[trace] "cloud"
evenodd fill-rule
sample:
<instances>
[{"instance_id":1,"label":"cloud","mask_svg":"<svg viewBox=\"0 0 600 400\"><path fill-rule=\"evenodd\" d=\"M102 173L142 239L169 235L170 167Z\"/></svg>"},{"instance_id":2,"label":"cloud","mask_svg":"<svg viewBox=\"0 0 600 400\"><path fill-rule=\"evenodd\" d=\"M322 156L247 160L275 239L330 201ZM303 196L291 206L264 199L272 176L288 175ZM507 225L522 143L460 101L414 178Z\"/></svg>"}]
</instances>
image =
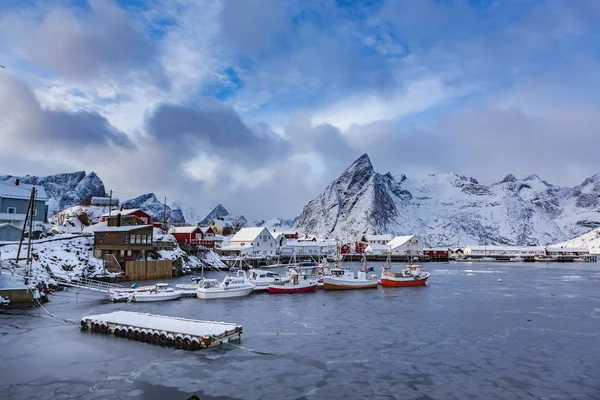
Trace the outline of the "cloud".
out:
<instances>
[{"instance_id":1,"label":"cloud","mask_svg":"<svg viewBox=\"0 0 600 400\"><path fill-rule=\"evenodd\" d=\"M132 69L142 69L151 74L157 73L153 68L156 58L156 46L146 35L142 26L129 14L110 0L88 0L89 9L80 9L76 11L64 8L56 8L44 9L41 16L22 11L9 13L0 19L0 33L9 40L17 42L25 56L39 65L62 75L78 79L87 78L108 72L125 72Z\"/></svg>"},{"instance_id":2,"label":"cloud","mask_svg":"<svg viewBox=\"0 0 600 400\"><path fill-rule=\"evenodd\" d=\"M179 105L165 104L158 107L149 117L146 122L146 128L147 132L161 142L170 144L180 149L183 154L191 154L200 149L206 153L215 152L227 159L234 159L243 160L252 164L263 163L274 158L280 158L285 157L288 150L288 144L267 126L263 124L258 124L251 126L245 123L233 108L214 99L207 98L202 100L198 107L194 108Z\"/></svg>"},{"instance_id":3,"label":"cloud","mask_svg":"<svg viewBox=\"0 0 600 400\"><path fill-rule=\"evenodd\" d=\"M107 119L95 112L51 110L42 108L36 96L26 84L7 74L1 74L0 81L0 133L3 143L3 150L8 151L12 148L25 149L36 148L40 151L55 148L69 151L89 148L110 147L134 147L126 135L113 128Z\"/></svg>"}]
</instances>

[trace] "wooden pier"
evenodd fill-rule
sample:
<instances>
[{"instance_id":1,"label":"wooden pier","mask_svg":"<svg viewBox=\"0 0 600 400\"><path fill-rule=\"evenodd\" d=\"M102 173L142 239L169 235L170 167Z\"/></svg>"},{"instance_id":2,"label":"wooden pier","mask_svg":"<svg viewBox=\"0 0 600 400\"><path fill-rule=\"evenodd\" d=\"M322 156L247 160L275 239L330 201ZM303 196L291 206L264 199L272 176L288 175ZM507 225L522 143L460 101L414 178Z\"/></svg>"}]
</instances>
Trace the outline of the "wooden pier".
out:
<instances>
[{"instance_id":1,"label":"wooden pier","mask_svg":"<svg viewBox=\"0 0 600 400\"><path fill-rule=\"evenodd\" d=\"M110 334L118 337L165 346L194 351L203 348L213 347L223 343L241 340L242 326L231 323L196 320L125 311L118 311L110 313L86 316L81 319L81 329L99 333Z\"/></svg>"}]
</instances>

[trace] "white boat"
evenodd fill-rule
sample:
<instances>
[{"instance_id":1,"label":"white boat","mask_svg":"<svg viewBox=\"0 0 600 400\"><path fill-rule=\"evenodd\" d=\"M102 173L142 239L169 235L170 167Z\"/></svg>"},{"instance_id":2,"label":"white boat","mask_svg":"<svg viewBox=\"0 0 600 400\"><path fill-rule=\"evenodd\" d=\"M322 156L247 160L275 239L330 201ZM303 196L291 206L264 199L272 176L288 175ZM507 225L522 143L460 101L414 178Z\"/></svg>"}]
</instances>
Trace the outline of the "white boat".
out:
<instances>
[{"instance_id":1,"label":"white boat","mask_svg":"<svg viewBox=\"0 0 600 400\"><path fill-rule=\"evenodd\" d=\"M558 261L558 258L553 256L547 255L542 255L538 256L535 256L534 259L535 261L544 262L554 262Z\"/></svg>"},{"instance_id":2,"label":"white boat","mask_svg":"<svg viewBox=\"0 0 600 400\"><path fill-rule=\"evenodd\" d=\"M192 276L190 279L192 283L188 284L178 284L174 287L178 290L182 292L182 297L196 297L196 293L199 286L199 281L200 283L203 279L202 277Z\"/></svg>"},{"instance_id":3,"label":"white boat","mask_svg":"<svg viewBox=\"0 0 600 400\"><path fill-rule=\"evenodd\" d=\"M289 268L287 273L286 280L283 282L269 285L268 288L269 293L299 293L312 292L316 291L318 283L318 270L314 267L298 267L294 268Z\"/></svg>"},{"instance_id":4,"label":"white boat","mask_svg":"<svg viewBox=\"0 0 600 400\"><path fill-rule=\"evenodd\" d=\"M496 259L492 257L489 257L485 256L487 257L482 257L480 260L480 261L485 262L493 262L497 261Z\"/></svg>"},{"instance_id":5,"label":"white boat","mask_svg":"<svg viewBox=\"0 0 600 400\"><path fill-rule=\"evenodd\" d=\"M131 295L131 301L136 302L152 302L174 300L181 298L181 291L175 290L167 286L169 285L165 283L158 283L155 285L155 289L145 292L136 292Z\"/></svg>"},{"instance_id":6,"label":"white boat","mask_svg":"<svg viewBox=\"0 0 600 400\"><path fill-rule=\"evenodd\" d=\"M363 254L363 267L355 277L355 273L348 268L342 267L334 268L330 270L331 275L323 277L323 285L325 290L350 290L355 289L378 288L379 281L376 274L368 275L368 270L366 264L366 258Z\"/></svg>"},{"instance_id":7,"label":"white boat","mask_svg":"<svg viewBox=\"0 0 600 400\"><path fill-rule=\"evenodd\" d=\"M197 292L197 297L201 299L207 299L228 298L245 296L251 293L256 286L248 280L244 270L237 271L237 276L226 276L222 282L215 279L203 279L199 285Z\"/></svg>"},{"instance_id":8,"label":"white boat","mask_svg":"<svg viewBox=\"0 0 600 400\"><path fill-rule=\"evenodd\" d=\"M522 257L516 256L517 257L513 257L508 260L511 262L522 262L526 260Z\"/></svg>"},{"instance_id":9,"label":"white boat","mask_svg":"<svg viewBox=\"0 0 600 400\"><path fill-rule=\"evenodd\" d=\"M268 287L272 284L281 283L282 279L279 274L271 271L265 271L258 269L249 269L249 275L248 280L255 285L254 292L263 291L268 291Z\"/></svg>"}]
</instances>

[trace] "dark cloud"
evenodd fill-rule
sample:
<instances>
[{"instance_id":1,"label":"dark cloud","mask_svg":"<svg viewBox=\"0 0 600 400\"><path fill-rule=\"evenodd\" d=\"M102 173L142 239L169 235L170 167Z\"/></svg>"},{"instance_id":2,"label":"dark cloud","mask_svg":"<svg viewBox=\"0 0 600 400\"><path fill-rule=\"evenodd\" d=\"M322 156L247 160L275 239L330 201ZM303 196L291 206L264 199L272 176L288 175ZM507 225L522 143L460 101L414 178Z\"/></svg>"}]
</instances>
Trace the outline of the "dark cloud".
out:
<instances>
[{"instance_id":1,"label":"dark cloud","mask_svg":"<svg viewBox=\"0 0 600 400\"><path fill-rule=\"evenodd\" d=\"M51 110L42 108L35 95L28 86L7 74L1 74L0 79L0 133L4 149L27 147L50 151L57 150L78 150L87 148L112 147L133 147L128 137L111 126L107 119L95 112Z\"/></svg>"},{"instance_id":2,"label":"dark cloud","mask_svg":"<svg viewBox=\"0 0 600 400\"><path fill-rule=\"evenodd\" d=\"M261 124L251 126L245 123L233 108L214 99L203 99L196 108L170 104L164 104L158 107L146 120L146 129L148 133L163 143L168 143L172 145L191 156L199 152L212 153L218 154L229 159L243 160L254 165L274 159L285 157L289 150L288 143L272 131L267 125Z\"/></svg>"},{"instance_id":3,"label":"dark cloud","mask_svg":"<svg viewBox=\"0 0 600 400\"><path fill-rule=\"evenodd\" d=\"M111 0L89 0L87 9L79 9L77 13L63 8L52 8L40 17L24 13L7 13L0 20L0 33L9 41L15 41L20 47L25 56L41 66L48 68L62 75L75 78L84 78L107 72L122 72L141 67L150 75L160 75L154 67L156 52L156 47L138 22Z\"/></svg>"}]
</instances>

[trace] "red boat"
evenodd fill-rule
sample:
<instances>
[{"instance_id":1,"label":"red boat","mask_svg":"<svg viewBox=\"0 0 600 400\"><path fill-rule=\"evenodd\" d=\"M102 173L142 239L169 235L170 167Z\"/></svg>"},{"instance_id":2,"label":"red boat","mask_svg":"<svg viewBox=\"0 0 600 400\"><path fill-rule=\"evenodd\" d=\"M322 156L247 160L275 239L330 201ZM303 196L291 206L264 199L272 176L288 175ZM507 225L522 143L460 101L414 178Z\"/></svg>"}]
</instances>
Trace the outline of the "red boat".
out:
<instances>
[{"instance_id":1,"label":"red boat","mask_svg":"<svg viewBox=\"0 0 600 400\"><path fill-rule=\"evenodd\" d=\"M269 285L268 290L269 293L303 293L316 291L318 283L318 279L315 275L301 274L302 270L300 269L293 269L289 271L289 279L282 283Z\"/></svg>"},{"instance_id":2,"label":"red boat","mask_svg":"<svg viewBox=\"0 0 600 400\"><path fill-rule=\"evenodd\" d=\"M400 287L421 286L425 285L427 280L431 274L423 269L422 265L414 264L407 265L399 272L395 272L391 271L391 259L388 254L388 261L385 266L381 267L382 271L380 282L382 287Z\"/></svg>"}]
</instances>

